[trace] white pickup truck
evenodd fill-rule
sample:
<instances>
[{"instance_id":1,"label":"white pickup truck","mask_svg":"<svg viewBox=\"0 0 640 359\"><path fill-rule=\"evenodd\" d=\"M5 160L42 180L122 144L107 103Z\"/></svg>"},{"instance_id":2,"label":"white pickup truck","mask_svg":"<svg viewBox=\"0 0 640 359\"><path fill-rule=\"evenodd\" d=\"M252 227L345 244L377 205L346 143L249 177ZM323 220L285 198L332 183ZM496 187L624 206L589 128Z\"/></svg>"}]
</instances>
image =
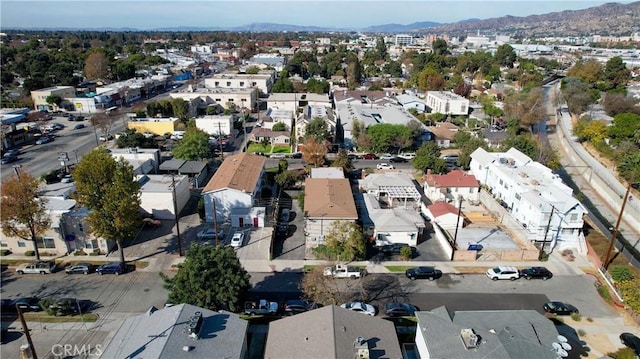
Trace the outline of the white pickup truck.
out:
<instances>
[{"instance_id":1,"label":"white pickup truck","mask_svg":"<svg viewBox=\"0 0 640 359\"><path fill-rule=\"evenodd\" d=\"M349 278L353 279L360 278L364 275L363 270L357 267L352 267L342 264L338 264L332 267L325 267L323 274L326 276L332 276L335 278Z\"/></svg>"},{"instance_id":2,"label":"white pickup truck","mask_svg":"<svg viewBox=\"0 0 640 359\"><path fill-rule=\"evenodd\" d=\"M38 261L40 262L35 262L21 265L16 268L16 273L21 274L49 274L54 272L56 268L55 263L47 261Z\"/></svg>"}]
</instances>

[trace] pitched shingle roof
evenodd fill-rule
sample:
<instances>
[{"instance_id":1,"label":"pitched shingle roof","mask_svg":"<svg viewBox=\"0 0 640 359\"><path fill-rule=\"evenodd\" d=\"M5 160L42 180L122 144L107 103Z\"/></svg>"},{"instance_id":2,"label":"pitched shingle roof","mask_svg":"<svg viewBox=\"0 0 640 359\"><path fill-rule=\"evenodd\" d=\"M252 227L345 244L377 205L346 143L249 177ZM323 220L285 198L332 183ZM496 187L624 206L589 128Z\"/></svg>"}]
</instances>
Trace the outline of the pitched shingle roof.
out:
<instances>
[{"instance_id":1,"label":"pitched shingle roof","mask_svg":"<svg viewBox=\"0 0 640 359\"><path fill-rule=\"evenodd\" d=\"M215 191L222 189L228 188L251 193L255 190L266 162L266 158L262 156L254 155L247 153L243 153L227 157L203 190L203 193Z\"/></svg>"},{"instance_id":2,"label":"pitched shingle roof","mask_svg":"<svg viewBox=\"0 0 640 359\"><path fill-rule=\"evenodd\" d=\"M479 183L474 175L466 173L460 170L454 170L444 175L432 174L428 174L426 177L426 183L430 186L438 188L463 187L479 187Z\"/></svg>"},{"instance_id":3,"label":"pitched shingle roof","mask_svg":"<svg viewBox=\"0 0 640 359\"><path fill-rule=\"evenodd\" d=\"M350 185L349 180L344 178L337 179L333 178L307 178L305 182L305 193L304 210L307 217L320 217L340 219L357 219L358 216Z\"/></svg>"},{"instance_id":4,"label":"pitched shingle roof","mask_svg":"<svg viewBox=\"0 0 640 359\"><path fill-rule=\"evenodd\" d=\"M357 337L363 337L368 345L371 359L398 359L403 358L393 323L385 320L371 317L332 305L269 323L269 333L266 344L264 358L271 359L296 359L300 358L311 359L354 358L356 353L353 343Z\"/></svg>"}]
</instances>

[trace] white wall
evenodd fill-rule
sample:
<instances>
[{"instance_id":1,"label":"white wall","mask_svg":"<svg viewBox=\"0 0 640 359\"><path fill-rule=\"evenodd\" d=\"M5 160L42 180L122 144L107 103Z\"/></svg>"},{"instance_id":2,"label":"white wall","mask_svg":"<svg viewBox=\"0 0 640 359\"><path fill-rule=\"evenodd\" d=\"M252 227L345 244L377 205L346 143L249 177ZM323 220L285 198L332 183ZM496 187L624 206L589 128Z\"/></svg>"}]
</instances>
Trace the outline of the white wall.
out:
<instances>
[{"instance_id":1,"label":"white wall","mask_svg":"<svg viewBox=\"0 0 640 359\"><path fill-rule=\"evenodd\" d=\"M406 244L413 247L417 246L418 230L417 232L417 228L415 231L405 232L407 231L399 232L380 232L374 231L374 238L376 238L376 246L379 246L397 243L401 243Z\"/></svg>"},{"instance_id":2,"label":"white wall","mask_svg":"<svg viewBox=\"0 0 640 359\"><path fill-rule=\"evenodd\" d=\"M232 133L232 128L233 120L232 116L203 116L195 119L196 123L196 127L211 135L223 134L224 135Z\"/></svg>"},{"instance_id":3,"label":"white wall","mask_svg":"<svg viewBox=\"0 0 640 359\"><path fill-rule=\"evenodd\" d=\"M252 195L250 194L231 189L225 189L211 193L204 194L205 205L206 222L212 223L214 221L213 206L213 201L215 198L216 214L215 219L218 223L231 220L231 212L237 213L239 212L248 213L252 206Z\"/></svg>"}]
</instances>

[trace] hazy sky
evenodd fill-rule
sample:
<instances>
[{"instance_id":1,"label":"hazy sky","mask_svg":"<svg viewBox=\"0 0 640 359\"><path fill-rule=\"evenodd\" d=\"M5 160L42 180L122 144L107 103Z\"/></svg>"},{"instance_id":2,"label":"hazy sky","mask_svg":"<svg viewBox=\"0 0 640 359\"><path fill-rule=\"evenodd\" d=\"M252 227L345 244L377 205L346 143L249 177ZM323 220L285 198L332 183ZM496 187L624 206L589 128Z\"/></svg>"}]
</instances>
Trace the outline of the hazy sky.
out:
<instances>
[{"instance_id":1,"label":"hazy sky","mask_svg":"<svg viewBox=\"0 0 640 359\"><path fill-rule=\"evenodd\" d=\"M549 0L544 1L506 0L498 1L464 0L434 1L430 0L399 1L329 0L263 1L221 0L197 1L125 0L98 1L94 0L70 1L47 1L1 0L0 5L0 28L23 28L64 27L73 28L126 27L144 30L165 27L187 26L202 27L231 27L260 22L342 28L358 28L393 23L406 25L414 22L431 21L443 23L454 22L472 18L484 19L508 15L522 16L568 10L576 10L600 5L608 1ZM618 1L625 4L631 1Z\"/></svg>"}]
</instances>

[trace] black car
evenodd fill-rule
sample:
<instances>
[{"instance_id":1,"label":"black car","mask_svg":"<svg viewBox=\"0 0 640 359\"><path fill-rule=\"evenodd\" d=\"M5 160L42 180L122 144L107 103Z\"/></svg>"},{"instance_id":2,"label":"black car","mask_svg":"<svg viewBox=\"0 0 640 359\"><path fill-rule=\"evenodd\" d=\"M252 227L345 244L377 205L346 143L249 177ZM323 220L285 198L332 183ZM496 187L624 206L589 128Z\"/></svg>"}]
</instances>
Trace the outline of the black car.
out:
<instances>
[{"instance_id":1,"label":"black car","mask_svg":"<svg viewBox=\"0 0 640 359\"><path fill-rule=\"evenodd\" d=\"M300 152L295 152L297 153L293 153L289 156L293 159L301 159L302 157L302 153Z\"/></svg>"},{"instance_id":2,"label":"black car","mask_svg":"<svg viewBox=\"0 0 640 359\"><path fill-rule=\"evenodd\" d=\"M309 310L309 307L307 303L301 300L288 300L285 304L283 310L284 308L284 313L287 315L293 315L305 312Z\"/></svg>"},{"instance_id":3,"label":"black car","mask_svg":"<svg viewBox=\"0 0 640 359\"><path fill-rule=\"evenodd\" d=\"M569 304L557 301L548 302L543 305L543 308L545 312L558 315L563 315L580 314L577 308Z\"/></svg>"},{"instance_id":4,"label":"black car","mask_svg":"<svg viewBox=\"0 0 640 359\"><path fill-rule=\"evenodd\" d=\"M68 274L84 274L86 275L93 272L94 269L92 264L87 263L78 263L66 267L64 271Z\"/></svg>"},{"instance_id":5,"label":"black car","mask_svg":"<svg viewBox=\"0 0 640 359\"><path fill-rule=\"evenodd\" d=\"M15 308L13 305L14 300L5 298L4 299L0 299L0 312L2 313L15 312Z\"/></svg>"},{"instance_id":6,"label":"black car","mask_svg":"<svg viewBox=\"0 0 640 359\"><path fill-rule=\"evenodd\" d=\"M640 338L637 336L633 334L629 333L622 333L619 337L621 341L622 344L634 350L634 351L636 355L640 355Z\"/></svg>"},{"instance_id":7,"label":"black car","mask_svg":"<svg viewBox=\"0 0 640 359\"><path fill-rule=\"evenodd\" d=\"M419 310L413 305L406 303L392 302L385 305L385 314L390 317L411 316L415 316L415 312Z\"/></svg>"},{"instance_id":8,"label":"black car","mask_svg":"<svg viewBox=\"0 0 640 359\"><path fill-rule=\"evenodd\" d=\"M543 267L529 267L531 268L527 268L520 271L520 276L523 277L528 280L533 279L540 279L545 280L549 279L553 277L553 273L548 270L547 268Z\"/></svg>"},{"instance_id":9,"label":"black car","mask_svg":"<svg viewBox=\"0 0 640 359\"><path fill-rule=\"evenodd\" d=\"M408 162L408 160L404 158L396 156L390 159L389 158L389 162L394 163L404 163Z\"/></svg>"},{"instance_id":10,"label":"black car","mask_svg":"<svg viewBox=\"0 0 640 359\"><path fill-rule=\"evenodd\" d=\"M420 266L422 267L417 267L406 270L405 274L408 278L412 280L419 279L426 279L433 280L442 277L442 272L434 267L426 266Z\"/></svg>"},{"instance_id":11,"label":"black car","mask_svg":"<svg viewBox=\"0 0 640 359\"><path fill-rule=\"evenodd\" d=\"M384 245L378 248L380 252L387 256L394 255L398 255L402 254L402 249L405 248L410 248L412 256L413 257L414 256L416 252L416 248L408 245L409 244L403 243L393 243L395 244Z\"/></svg>"},{"instance_id":12,"label":"black car","mask_svg":"<svg viewBox=\"0 0 640 359\"><path fill-rule=\"evenodd\" d=\"M40 305L39 304L39 299L34 297L23 297L17 299L13 301L12 306L14 308L17 306L19 306L23 312L34 311L41 311L42 309Z\"/></svg>"},{"instance_id":13,"label":"black car","mask_svg":"<svg viewBox=\"0 0 640 359\"><path fill-rule=\"evenodd\" d=\"M18 155L14 153L6 153L2 158L1 163L4 164L8 164L14 162L18 160Z\"/></svg>"},{"instance_id":14,"label":"black car","mask_svg":"<svg viewBox=\"0 0 640 359\"><path fill-rule=\"evenodd\" d=\"M124 273L124 269L122 265L118 262L112 262L114 263L109 263L101 266L96 269L96 273L100 275L107 274L112 274L119 275Z\"/></svg>"}]
</instances>

